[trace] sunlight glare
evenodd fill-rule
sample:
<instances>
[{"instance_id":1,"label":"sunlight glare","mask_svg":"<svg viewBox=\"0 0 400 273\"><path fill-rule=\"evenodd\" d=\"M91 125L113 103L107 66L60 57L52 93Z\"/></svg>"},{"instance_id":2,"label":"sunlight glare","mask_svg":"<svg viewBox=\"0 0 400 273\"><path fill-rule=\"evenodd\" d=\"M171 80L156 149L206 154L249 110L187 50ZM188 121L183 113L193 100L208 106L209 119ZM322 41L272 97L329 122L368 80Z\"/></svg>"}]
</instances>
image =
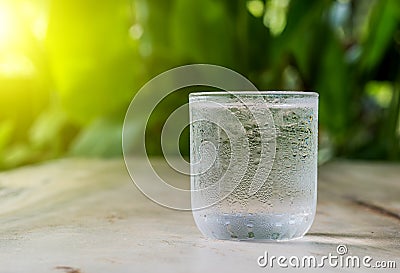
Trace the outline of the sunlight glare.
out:
<instances>
[{"instance_id":1,"label":"sunlight glare","mask_svg":"<svg viewBox=\"0 0 400 273\"><path fill-rule=\"evenodd\" d=\"M19 76L17 77L28 77L32 76L35 72L35 68L31 60L25 56L20 54L10 54L12 53L1 56L0 57L0 74L4 77L13 77L17 75Z\"/></svg>"},{"instance_id":2,"label":"sunlight glare","mask_svg":"<svg viewBox=\"0 0 400 273\"><path fill-rule=\"evenodd\" d=\"M11 15L12 14L9 8L5 6L1 5L0 6L0 45L4 44L5 43L9 40L12 35L13 23L13 19Z\"/></svg>"}]
</instances>

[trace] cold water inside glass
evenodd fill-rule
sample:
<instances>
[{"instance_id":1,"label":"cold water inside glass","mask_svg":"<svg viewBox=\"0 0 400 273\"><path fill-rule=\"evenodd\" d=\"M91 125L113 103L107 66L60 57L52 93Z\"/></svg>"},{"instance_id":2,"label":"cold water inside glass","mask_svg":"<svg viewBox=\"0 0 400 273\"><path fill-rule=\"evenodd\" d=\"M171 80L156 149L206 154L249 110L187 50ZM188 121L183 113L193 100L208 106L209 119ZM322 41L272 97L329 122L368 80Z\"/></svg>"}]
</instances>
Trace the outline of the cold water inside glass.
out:
<instances>
[{"instance_id":1,"label":"cold water inside glass","mask_svg":"<svg viewBox=\"0 0 400 273\"><path fill-rule=\"evenodd\" d=\"M288 240L302 237L311 227L316 210L317 192L318 93L309 92L281 92L262 91L258 92L203 92L190 94L189 99L190 116L191 184L192 193L191 198L194 219L201 232L207 237L232 240Z\"/></svg>"}]
</instances>

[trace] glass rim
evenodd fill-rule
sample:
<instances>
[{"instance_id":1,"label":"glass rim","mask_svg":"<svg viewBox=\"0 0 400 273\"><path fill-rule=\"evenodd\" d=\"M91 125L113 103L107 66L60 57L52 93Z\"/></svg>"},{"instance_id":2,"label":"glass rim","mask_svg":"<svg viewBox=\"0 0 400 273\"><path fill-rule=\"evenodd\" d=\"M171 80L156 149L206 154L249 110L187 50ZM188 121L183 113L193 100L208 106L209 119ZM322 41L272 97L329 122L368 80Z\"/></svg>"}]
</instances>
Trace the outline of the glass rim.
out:
<instances>
[{"instance_id":1,"label":"glass rim","mask_svg":"<svg viewBox=\"0 0 400 273\"><path fill-rule=\"evenodd\" d=\"M195 97L216 96L236 95L241 96L292 96L313 97L319 97L319 93L312 91L212 91L204 92L206 91L202 91L198 92L194 92L189 94L190 97Z\"/></svg>"}]
</instances>

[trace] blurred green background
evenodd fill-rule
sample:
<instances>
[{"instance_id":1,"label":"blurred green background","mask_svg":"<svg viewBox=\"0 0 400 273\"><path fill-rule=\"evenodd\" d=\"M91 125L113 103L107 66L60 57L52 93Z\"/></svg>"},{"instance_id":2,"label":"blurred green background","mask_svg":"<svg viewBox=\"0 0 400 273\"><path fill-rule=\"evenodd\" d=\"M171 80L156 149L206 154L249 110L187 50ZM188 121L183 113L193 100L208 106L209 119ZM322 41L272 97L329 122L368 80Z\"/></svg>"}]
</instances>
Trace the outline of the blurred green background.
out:
<instances>
[{"instance_id":1,"label":"blurred green background","mask_svg":"<svg viewBox=\"0 0 400 273\"><path fill-rule=\"evenodd\" d=\"M125 112L132 98L142 85L158 74L176 66L193 63L207 63L221 65L237 71L248 77L261 90L317 90L320 94L320 157L321 163L333 157L386 160L400 160L400 0L145 0L115 0L111 1L87 0L0 0L0 168L4 169L63 156L100 156L109 157L121 155L121 130ZM151 118L148 128L149 135L147 147L151 155L161 155L158 135L169 112L187 101L187 92L177 92L162 104ZM187 134L181 137L183 155L187 153Z\"/></svg>"}]
</instances>

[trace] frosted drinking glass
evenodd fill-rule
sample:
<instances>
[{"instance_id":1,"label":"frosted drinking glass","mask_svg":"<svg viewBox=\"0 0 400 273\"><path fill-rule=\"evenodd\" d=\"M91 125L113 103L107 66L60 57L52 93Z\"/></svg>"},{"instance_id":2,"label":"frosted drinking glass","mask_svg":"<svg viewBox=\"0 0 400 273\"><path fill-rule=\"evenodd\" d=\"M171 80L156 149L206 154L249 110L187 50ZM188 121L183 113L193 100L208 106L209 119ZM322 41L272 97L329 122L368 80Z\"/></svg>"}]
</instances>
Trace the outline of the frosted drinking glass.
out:
<instances>
[{"instance_id":1,"label":"frosted drinking glass","mask_svg":"<svg viewBox=\"0 0 400 273\"><path fill-rule=\"evenodd\" d=\"M190 120L191 196L193 214L196 224L204 236L218 239L239 240L288 240L302 237L310 229L316 211L317 185L318 93L309 92L237 92L207 92L193 93L189 95Z\"/></svg>"}]
</instances>

